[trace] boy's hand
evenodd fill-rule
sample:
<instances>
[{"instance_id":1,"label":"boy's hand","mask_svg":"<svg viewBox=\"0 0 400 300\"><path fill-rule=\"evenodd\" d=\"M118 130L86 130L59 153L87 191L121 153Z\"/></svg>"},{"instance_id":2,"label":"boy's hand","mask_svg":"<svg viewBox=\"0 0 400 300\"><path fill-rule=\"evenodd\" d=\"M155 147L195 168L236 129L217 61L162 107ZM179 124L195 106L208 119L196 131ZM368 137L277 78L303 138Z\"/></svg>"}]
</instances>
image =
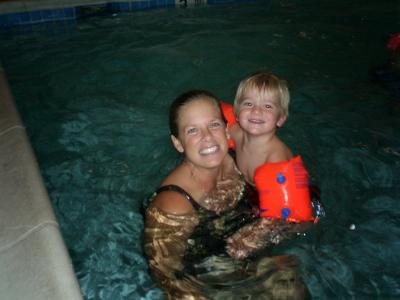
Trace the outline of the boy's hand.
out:
<instances>
[{"instance_id":1,"label":"boy's hand","mask_svg":"<svg viewBox=\"0 0 400 300\"><path fill-rule=\"evenodd\" d=\"M237 123L236 118L234 114L233 106L230 104L220 101L220 106L228 128L230 128L234 126Z\"/></svg>"},{"instance_id":2,"label":"boy's hand","mask_svg":"<svg viewBox=\"0 0 400 300\"><path fill-rule=\"evenodd\" d=\"M236 118L234 114L233 106L230 104L220 101L220 105L223 116L227 124L227 128L229 129L236 125L237 123ZM235 149L236 146L234 141L229 135L228 138L228 145L230 149Z\"/></svg>"}]
</instances>

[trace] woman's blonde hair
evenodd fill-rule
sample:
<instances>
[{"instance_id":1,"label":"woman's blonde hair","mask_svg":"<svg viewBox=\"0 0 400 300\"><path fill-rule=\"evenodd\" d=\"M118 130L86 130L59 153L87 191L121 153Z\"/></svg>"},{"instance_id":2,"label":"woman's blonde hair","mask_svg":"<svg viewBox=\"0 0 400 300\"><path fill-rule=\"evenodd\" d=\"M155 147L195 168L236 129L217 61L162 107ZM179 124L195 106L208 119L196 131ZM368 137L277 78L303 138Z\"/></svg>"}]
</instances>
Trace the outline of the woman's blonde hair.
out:
<instances>
[{"instance_id":1,"label":"woman's blonde hair","mask_svg":"<svg viewBox=\"0 0 400 300\"><path fill-rule=\"evenodd\" d=\"M236 115L238 114L240 105L243 100L244 95L250 90L254 90L258 93L262 95L272 95L277 101L277 103L283 115L287 117L289 116L289 108L290 96L286 81L280 79L276 76L270 73L266 72L258 72L253 74L241 81L238 87L235 98L234 103L234 110Z\"/></svg>"}]
</instances>

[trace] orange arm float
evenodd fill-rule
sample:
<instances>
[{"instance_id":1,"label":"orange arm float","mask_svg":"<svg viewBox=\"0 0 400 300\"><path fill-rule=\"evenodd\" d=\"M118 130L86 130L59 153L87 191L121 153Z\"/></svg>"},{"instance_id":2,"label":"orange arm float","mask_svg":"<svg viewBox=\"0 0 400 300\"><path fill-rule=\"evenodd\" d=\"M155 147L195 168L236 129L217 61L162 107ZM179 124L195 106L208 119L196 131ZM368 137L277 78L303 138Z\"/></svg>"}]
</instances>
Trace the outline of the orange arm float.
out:
<instances>
[{"instance_id":1,"label":"orange arm float","mask_svg":"<svg viewBox=\"0 0 400 300\"><path fill-rule=\"evenodd\" d=\"M220 101L220 104L221 110L225 119L227 123L227 127L230 128L236 124L236 118L234 114L234 110L232 105L224 102Z\"/></svg>"},{"instance_id":2,"label":"orange arm float","mask_svg":"<svg viewBox=\"0 0 400 300\"><path fill-rule=\"evenodd\" d=\"M220 107L223 115L227 124L228 129L232 127L237 123L236 118L234 114L233 106L230 104L220 101ZM232 138L228 138L228 145L230 149L235 149L235 143L233 139Z\"/></svg>"},{"instance_id":3,"label":"orange arm float","mask_svg":"<svg viewBox=\"0 0 400 300\"><path fill-rule=\"evenodd\" d=\"M300 155L288 161L273 163L267 163L262 165L256 169L254 179L256 187L259 193L260 216L276 219L282 219L291 222L299 222L314 221L313 212L310 196L308 177L308 173L304 166Z\"/></svg>"}]
</instances>

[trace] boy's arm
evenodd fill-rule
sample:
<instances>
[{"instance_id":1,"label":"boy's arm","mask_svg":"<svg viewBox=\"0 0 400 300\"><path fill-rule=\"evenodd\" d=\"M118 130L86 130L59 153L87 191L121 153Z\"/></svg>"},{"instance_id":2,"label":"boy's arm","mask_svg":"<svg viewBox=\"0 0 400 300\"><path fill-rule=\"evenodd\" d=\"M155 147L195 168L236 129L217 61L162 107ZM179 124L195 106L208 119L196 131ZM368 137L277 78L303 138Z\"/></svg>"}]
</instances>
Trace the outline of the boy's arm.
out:
<instances>
[{"instance_id":1,"label":"boy's arm","mask_svg":"<svg viewBox=\"0 0 400 300\"><path fill-rule=\"evenodd\" d=\"M267 161L270 163L274 163L284 161L288 161L294 157L292 152L290 148L276 136L275 137L275 141L273 147L268 156Z\"/></svg>"},{"instance_id":2,"label":"boy's arm","mask_svg":"<svg viewBox=\"0 0 400 300\"><path fill-rule=\"evenodd\" d=\"M234 149L235 149L241 130L241 129L237 122L233 107L231 104L226 103L222 101L220 101L220 105L223 116L227 124L228 132L229 136L228 141L229 148Z\"/></svg>"},{"instance_id":3,"label":"boy's arm","mask_svg":"<svg viewBox=\"0 0 400 300\"><path fill-rule=\"evenodd\" d=\"M227 127L230 128L236 124L236 118L234 112L233 106L232 105L222 101L220 101L220 105L221 111L226 122L227 123Z\"/></svg>"}]
</instances>

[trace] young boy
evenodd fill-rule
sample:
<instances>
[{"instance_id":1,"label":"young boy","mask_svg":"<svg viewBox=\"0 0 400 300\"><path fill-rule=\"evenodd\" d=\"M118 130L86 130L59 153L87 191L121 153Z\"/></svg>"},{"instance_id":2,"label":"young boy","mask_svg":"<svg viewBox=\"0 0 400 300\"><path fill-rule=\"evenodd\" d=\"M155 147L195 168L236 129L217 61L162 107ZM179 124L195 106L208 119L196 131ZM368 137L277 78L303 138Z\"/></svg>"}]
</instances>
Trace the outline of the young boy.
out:
<instances>
[{"instance_id":1,"label":"young boy","mask_svg":"<svg viewBox=\"0 0 400 300\"><path fill-rule=\"evenodd\" d=\"M288 116L289 94L286 82L279 79L274 75L266 73L257 73L241 81L238 87L234 103L234 112L238 123L234 124L229 128L229 132L236 145L236 152L237 164L249 184L254 184L254 172L257 167L267 162L277 162L291 159L293 155L291 151L279 138L276 134L277 129L283 126Z\"/></svg>"},{"instance_id":2,"label":"young boy","mask_svg":"<svg viewBox=\"0 0 400 300\"><path fill-rule=\"evenodd\" d=\"M248 183L256 188L259 195L260 216L286 220L291 222L314 221L308 186L308 174L303 165L300 156L294 157L288 146L276 135L276 131L283 126L288 117L288 110L290 98L286 82L269 73L259 72L241 81L237 90L233 108L225 103L220 103L227 121L228 131L232 140L230 144L234 145L236 153L236 163Z\"/></svg>"}]
</instances>

